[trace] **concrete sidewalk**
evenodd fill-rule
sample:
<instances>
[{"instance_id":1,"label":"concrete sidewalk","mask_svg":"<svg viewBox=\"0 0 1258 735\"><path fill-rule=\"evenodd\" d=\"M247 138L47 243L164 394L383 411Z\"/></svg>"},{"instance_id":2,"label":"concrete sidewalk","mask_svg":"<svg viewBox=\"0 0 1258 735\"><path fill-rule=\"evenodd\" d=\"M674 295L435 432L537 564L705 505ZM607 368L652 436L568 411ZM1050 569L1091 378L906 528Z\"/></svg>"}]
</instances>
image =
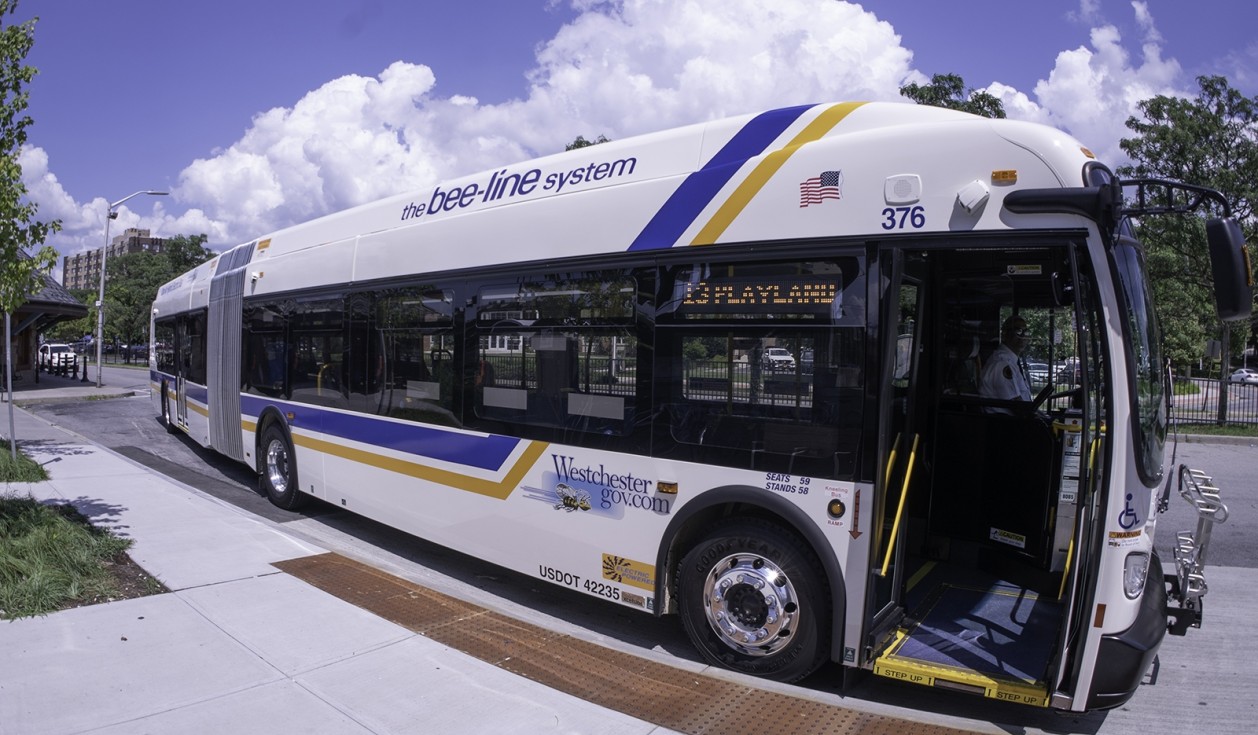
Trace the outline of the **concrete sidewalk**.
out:
<instances>
[{"instance_id":1,"label":"concrete sidewalk","mask_svg":"<svg viewBox=\"0 0 1258 735\"><path fill-rule=\"evenodd\" d=\"M15 413L20 448L48 468L51 481L3 488L4 492L29 493L40 500L71 503L95 523L134 540L131 557L173 591L167 594L75 609L0 624L0 731L7 733L261 732L274 733L540 733L660 733L669 731L545 687L417 635L278 571L271 563L324 552L271 523L161 476L19 409Z\"/></svg>"},{"instance_id":2,"label":"concrete sidewalk","mask_svg":"<svg viewBox=\"0 0 1258 735\"><path fill-rule=\"evenodd\" d=\"M66 376L61 376L40 372L36 383L35 375L30 371L24 371L21 378L13 382L13 403L17 406L72 400L90 400L114 398L135 395L136 389L110 385L96 386L94 379L88 380ZM8 403L9 395L3 382L4 376L0 373L0 405ZM0 435L8 436L7 413L0 422ZM147 376L147 371L136 370L136 376ZM89 374L94 375L96 371L92 369ZM19 438L24 435L18 431Z\"/></svg>"}]
</instances>

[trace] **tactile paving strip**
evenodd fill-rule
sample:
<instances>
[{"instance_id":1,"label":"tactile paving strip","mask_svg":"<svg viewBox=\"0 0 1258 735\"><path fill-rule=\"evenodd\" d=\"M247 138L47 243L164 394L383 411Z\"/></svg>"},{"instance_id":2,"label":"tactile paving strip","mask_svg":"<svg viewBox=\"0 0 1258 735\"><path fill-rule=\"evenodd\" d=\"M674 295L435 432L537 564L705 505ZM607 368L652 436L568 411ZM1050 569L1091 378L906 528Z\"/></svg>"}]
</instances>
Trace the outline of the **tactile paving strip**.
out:
<instances>
[{"instance_id":1,"label":"tactile paving strip","mask_svg":"<svg viewBox=\"0 0 1258 735\"><path fill-rule=\"evenodd\" d=\"M820 702L762 690L675 668L528 624L435 591L331 552L277 563L275 567L337 597L417 633L503 669L590 702L683 733L701 734L712 733L851 733L881 735L964 733L955 729L864 713Z\"/></svg>"}]
</instances>

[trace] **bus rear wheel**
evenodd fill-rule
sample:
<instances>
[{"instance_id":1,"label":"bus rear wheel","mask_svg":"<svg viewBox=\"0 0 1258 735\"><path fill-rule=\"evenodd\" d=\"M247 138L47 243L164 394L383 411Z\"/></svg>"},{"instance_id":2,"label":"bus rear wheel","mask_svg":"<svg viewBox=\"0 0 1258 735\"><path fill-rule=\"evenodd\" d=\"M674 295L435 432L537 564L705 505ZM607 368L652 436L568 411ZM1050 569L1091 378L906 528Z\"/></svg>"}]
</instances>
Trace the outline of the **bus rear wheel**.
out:
<instances>
[{"instance_id":1,"label":"bus rear wheel","mask_svg":"<svg viewBox=\"0 0 1258 735\"><path fill-rule=\"evenodd\" d=\"M718 526L683 557L678 576L680 614L687 634L707 661L733 670L783 682L795 682L813 672L829 658L829 602L820 566L811 550L795 535L767 521L741 520Z\"/></svg>"},{"instance_id":2,"label":"bus rear wheel","mask_svg":"<svg viewBox=\"0 0 1258 735\"><path fill-rule=\"evenodd\" d=\"M261 461L260 484L263 492L274 505L287 510L297 510L305 504L309 497L299 491L296 462L292 446L287 436L277 423L269 423L263 433L261 445Z\"/></svg>"}]
</instances>

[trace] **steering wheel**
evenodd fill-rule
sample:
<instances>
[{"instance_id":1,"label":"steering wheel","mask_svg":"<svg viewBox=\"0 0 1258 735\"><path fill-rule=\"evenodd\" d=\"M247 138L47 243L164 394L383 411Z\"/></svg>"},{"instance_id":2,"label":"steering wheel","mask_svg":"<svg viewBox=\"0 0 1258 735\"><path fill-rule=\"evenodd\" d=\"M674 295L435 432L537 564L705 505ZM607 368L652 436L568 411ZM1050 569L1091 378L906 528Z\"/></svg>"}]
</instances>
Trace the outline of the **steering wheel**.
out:
<instances>
[{"instance_id":1,"label":"steering wheel","mask_svg":"<svg viewBox=\"0 0 1258 735\"><path fill-rule=\"evenodd\" d=\"M1038 411L1042 405L1048 401L1066 397L1079 393L1082 389L1081 386L1076 386L1064 391L1053 393L1053 386L1050 382L1035 396L1031 404L1031 411Z\"/></svg>"}]
</instances>

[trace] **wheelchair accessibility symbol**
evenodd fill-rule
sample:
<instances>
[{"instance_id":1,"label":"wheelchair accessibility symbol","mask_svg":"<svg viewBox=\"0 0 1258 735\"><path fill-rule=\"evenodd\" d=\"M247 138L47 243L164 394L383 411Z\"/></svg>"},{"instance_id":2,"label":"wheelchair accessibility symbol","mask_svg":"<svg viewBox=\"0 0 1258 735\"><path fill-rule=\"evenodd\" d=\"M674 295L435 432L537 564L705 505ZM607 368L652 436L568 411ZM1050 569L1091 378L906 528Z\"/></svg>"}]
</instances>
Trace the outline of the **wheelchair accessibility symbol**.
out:
<instances>
[{"instance_id":1,"label":"wheelchair accessibility symbol","mask_svg":"<svg viewBox=\"0 0 1258 735\"><path fill-rule=\"evenodd\" d=\"M1130 493L1126 495L1126 501L1124 509L1119 518L1119 525L1125 530L1129 530L1135 526L1139 521L1137 512L1129 505L1134 496Z\"/></svg>"}]
</instances>

